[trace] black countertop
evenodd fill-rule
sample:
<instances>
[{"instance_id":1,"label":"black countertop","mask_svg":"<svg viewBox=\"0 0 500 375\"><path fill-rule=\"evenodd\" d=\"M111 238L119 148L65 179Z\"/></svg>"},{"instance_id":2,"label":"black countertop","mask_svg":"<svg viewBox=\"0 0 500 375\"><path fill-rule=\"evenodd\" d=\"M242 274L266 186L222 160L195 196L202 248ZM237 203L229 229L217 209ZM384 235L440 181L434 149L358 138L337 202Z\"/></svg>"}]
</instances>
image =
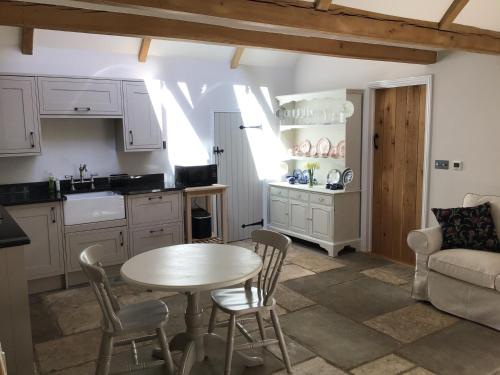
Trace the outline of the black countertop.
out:
<instances>
[{"instance_id":1,"label":"black countertop","mask_svg":"<svg viewBox=\"0 0 500 375\"><path fill-rule=\"evenodd\" d=\"M28 237L15 221L6 210L6 209L0 206L0 249L3 248L19 246L29 244L30 240Z\"/></svg>"}]
</instances>

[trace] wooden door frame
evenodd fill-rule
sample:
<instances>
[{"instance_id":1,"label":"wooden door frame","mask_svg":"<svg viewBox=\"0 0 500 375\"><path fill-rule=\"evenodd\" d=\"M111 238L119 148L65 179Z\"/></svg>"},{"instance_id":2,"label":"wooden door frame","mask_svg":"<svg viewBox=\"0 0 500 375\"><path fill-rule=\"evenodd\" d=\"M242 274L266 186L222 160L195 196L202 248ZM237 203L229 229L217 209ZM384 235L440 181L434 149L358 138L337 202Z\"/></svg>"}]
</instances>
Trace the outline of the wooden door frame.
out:
<instances>
[{"instance_id":1,"label":"wooden door frame","mask_svg":"<svg viewBox=\"0 0 500 375\"><path fill-rule=\"evenodd\" d=\"M364 111L362 149L362 169L364 172L362 176L361 233L361 250L367 252L372 252L372 223L373 183L374 154L373 141L375 126L374 122L375 114L375 93L377 89L391 88L420 85L426 85L426 103L425 112L423 173L421 227L426 228L427 222L430 172L431 168L430 161L431 135L432 109L432 99L433 79L433 75L426 75L392 80L377 81L368 84L365 94L366 99Z\"/></svg>"}]
</instances>

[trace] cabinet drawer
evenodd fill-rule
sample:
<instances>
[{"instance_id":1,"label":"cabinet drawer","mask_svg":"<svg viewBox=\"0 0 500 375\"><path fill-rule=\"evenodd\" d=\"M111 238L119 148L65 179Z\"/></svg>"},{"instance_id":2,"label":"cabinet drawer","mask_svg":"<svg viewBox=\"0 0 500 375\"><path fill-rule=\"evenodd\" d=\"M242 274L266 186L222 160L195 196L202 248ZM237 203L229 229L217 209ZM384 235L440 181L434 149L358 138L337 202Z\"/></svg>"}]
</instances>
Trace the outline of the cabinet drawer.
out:
<instances>
[{"instance_id":1,"label":"cabinet drawer","mask_svg":"<svg viewBox=\"0 0 500 375\"><path fill-rule=\"evenodd\" d=\"M40 111L40 115L64 115L87 116L122 116L121 81L91 79L39 77L38 80Z\"/></svg>"},{"instance_id":2,"label":"cabinet drawer","mask_svg":"<svg viewBox=\"0 0 500 375\"><path fill-rule=\"evenodd\" d=\"M149 224L167 223L181 220L181 193L154 193L150 194L144 194L128 197L128 220L129 226L141 226Z\"/></svg>"},{"instance_id":3,"label":"cabinet drawer","mask_svg":"<svg viewBox=\"0 0 500 375\"><path fill-rule=\"evenodd\" d=\"M78 260L81 252L88 247L94 245L102 245L101 255L102 254L101 262L105 266L116 265L125 262L127 258L127 227L116 227L111 228L93 230L78 232L66 233L66 240L67 268L69 272L81 270Z\"/></svg>"},{"instance_id":4,"label":"cabinet drawer","mask_svg":"<svg viewBox=\"0 0 500 375\"><path fill-rule=\"evenodd\" d=\"M143 252L162 247L179 244L181 243L182 231L182 226L180 222L178 223L163 225L153 226L146 228L132 230L130 234L130 239L131 255L134 256Z\"/></svg>"},{"instance_id":5,"label":"cabinet drawer","mask_svg":"<svg viewBox=\"0 0 500 375\"><path fill-rule=\"evenodd\" d=\"M299 201L308 202L309 200L309 192L299 191L290 190L289 195L290 199L299 200Z\"/></svg>"},{"instance_id":6,"label":"cabinet drawer","mask_svg":"<svg viewBox=\"0 0 500 375\"><path fill-rule=\"evenodd\" d=\"M331 196L323 194L310 194L310 202L313 203L324 205L333 205L333 196Z\"/></svg>"},{"instance_id":7,"label":"cabinet drawer","mask_svg":"<svg viewBox=\"0 0 500 375\"><path fill-rule=\"evenodd\" d=\"M275 187L271 187L270 189L271 195L273 195L283 197L288 197L289 191L288 193L288 189Z\"/></svg>"}]
</instances>

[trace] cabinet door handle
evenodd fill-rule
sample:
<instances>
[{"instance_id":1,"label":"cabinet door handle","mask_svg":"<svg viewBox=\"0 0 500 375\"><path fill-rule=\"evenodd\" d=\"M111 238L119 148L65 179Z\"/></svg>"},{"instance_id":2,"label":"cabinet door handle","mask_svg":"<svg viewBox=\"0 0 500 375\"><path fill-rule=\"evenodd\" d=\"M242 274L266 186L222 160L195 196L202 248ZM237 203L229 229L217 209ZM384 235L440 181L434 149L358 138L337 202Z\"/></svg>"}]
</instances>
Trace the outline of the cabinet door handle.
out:
<instances>
[{"instance_id":1,"label":"cabinet door handle","mask_svg":"<svg viewBox=\"0 0 500 375\"><path fill-rule=\"evenodd\" d=\"M74 111L81 112L89 112L91 109L91 107L74 107Z\"/></svg>"},{"instance_id":2,"label":"cabinet door handle","mask_svg":"<svg viewBox=\"0 0 500 375\"><path fill-rule=\"evenodd\" d=\"M123 247L124 245L124 240L123 233L124 232L120 231L120 246Z\"/></svg>"},{"instance_id":3,"label":"cabinet door handle","mask_svg":"<svg viewBox=\"0 0 500 375\"><path fill-rule=\"evenodd\" d=\"M133 135L133 131L131 130L129 130L130 145L133 145L134 141Z\"/></svg>"},{"instance_id":4,"label":"cabinet door handle","mask_svg":"<svg viewBox=\"0 0 500 375\"><path fill-rule=\"evenodd\" d=\"M379 147L378 143L379 135L380 134L376 133L373 138L373 143L375 151L376 149L377 151Z\"/></svg>"},{"instance_id":5,"label":"cabinet door handle","mask_svg":"<svg viewBox=\"0 0 500 375\"><path fill-rule=\"evenodd\" d=\"M56 223L56 220L55 207L51 207L51 215L52 223Z\"/></svg>"},{"instance_id":6,"label":"cabinet door handle","mask_svg":"<svg viewBox=\"0 0 500 375\"><path fill-rule=\"evenodd\" d=\"M162 227L161 229L153 230L148 231L151 233L149 234L151 234L163 232L164 230Z\"/></svg>"},{"instance_id":7,"label":"cabinet door handle","mask_svg":"<svg viewBox=\"0 0 500 375\"><path fill-rule=\"evenodd\" d=\"M161 201L162 197L163 196L157 196L155 197L148 197L148 200L160 199Z\"/></svg>"},{"instance_id":8,"label":"cabinet door handle","mask_svg":"<svg viewBox=\"0 0 500 375\"><path fill-rule=\"evenodd\" d=\"M35 148L34 132L32 130L29 135L30 135L30 140L31 148Z\"/></svg>"}]
</instances>

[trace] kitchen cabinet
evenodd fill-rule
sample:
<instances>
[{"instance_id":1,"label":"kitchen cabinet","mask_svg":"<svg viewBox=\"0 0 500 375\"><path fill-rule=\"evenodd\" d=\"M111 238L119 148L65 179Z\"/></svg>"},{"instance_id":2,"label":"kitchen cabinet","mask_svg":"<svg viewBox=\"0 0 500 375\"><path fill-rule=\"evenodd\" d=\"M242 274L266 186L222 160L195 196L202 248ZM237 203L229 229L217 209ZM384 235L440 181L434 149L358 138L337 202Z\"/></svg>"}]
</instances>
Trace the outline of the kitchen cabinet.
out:
<instances>
[{"instance_id":1,"label":"kitchen cabinet","mask_svg":"<svg viewBox=\"0 0 500 375\"><path fill-rule=\"evenodd\" d=\"M102 245L101 255L102 253L101 262L104 266L109 266L124 263L127 259L128 230L126 226L115 227L82 231L70 232L66 232L66 268L67 272L81 271L78 259L81 252L90 246L97 245Z\"/></svg>"},{"instance_id":2,"label":"kitchen cabinet","mask_svg":"<svg viewBox=\"0 0 500 375\"><path fill-rule=\"evenodd\" d=\"M122 108L121 81L101 79L73 78L55 77L38 77L38 83L40 110L40 115L47 117L74 117L121 117L123 114Z\"/></svg>"},{"instance_id":3,"label":"kitchen cabinet","mask_svg":"<svg viewBox=\"0 0 500 375\"><path fill-rule=\"evenodd\" d=\"M123 86L124 115L123 124L123 145L124 151L148 151L162 149L162 132L161 128L162 118L162 110L159 101L154 98L153 94L149 91L144 82L124 81Z\"/></svg>"},{"instance_id":4,"label":"kitchen cabinet","mask_svg":"<svg viewBox=\"0 0 500 375\"><path fill-rule=\"evenodd\" d=\"M182 242L182 237L183 233L182 222L160 225L153 225L147 228L130 229L130 242L131 256L134 256L146 251L162 247L178 244Z\"/></svg>"},{"instance_id":5,"label":"kitchen cabinet","mask_svg":"<svg viewBox=\"0 0 500 375\"><path fill-rule=\"evenodd\" d=\"M63 274L64 273L63 260L62 215L61 207L59 202L49 203L14 206L8 208L9 212L31 240L30 244L25 246L25 264L27 279L32 280Z\"/></svg>"},{"instance_id":6,"label":"kitchen cabinet","mask_svg":"<svg viewBox=\"0 0 500 375\"><path fill-rule=\"evenodd\" d=\"M37 103L36 86L35 77L0 76L0 156L12 156L35 155L40 154L41 150L40 141L40 126Z\"/></svg>"},{"instance_id":7,"label":"kitchen cabinet","mask_svg":"<svg viewBox=\"0 0 500 375\"><path fill-rule=\"evenodd\" d=\"M270 189L269 220L268 227L273 230L317 244L328 251L329 255L336 256L340 250L347 246L359 249L360 243L360 191L333 191L324 189L320 187L308 188L307 186L291 185L284 183L270 183Z\"/></svg>"}]
</instances>

